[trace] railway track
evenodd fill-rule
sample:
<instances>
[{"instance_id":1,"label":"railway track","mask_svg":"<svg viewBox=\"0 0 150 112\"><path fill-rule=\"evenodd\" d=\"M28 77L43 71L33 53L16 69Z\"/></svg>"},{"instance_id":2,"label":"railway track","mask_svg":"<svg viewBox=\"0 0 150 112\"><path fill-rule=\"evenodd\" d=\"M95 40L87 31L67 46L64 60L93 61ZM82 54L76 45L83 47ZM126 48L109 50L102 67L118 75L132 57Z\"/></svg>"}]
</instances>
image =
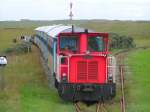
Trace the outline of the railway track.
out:
<instances>
[{"instance_id":1,"label":"railway track","mask_svg":"<svg viewBox=\"0 0 150 112\"><path fill-rule=\"evenodd\" d=\"M122 53L121 53L117 55L118 60L118 64L119 76L119 81L121 93L120 102L120 111L122 112L126 112L126 103L125 100L126 102L125 97L124 87L125 89L124 76L125 68L124 61L126 54L126 52Z\"/></svg>"},{"instance_id":2,"label":"railway track","mask_svg":"<svg viewBox=\"0 0 150 112\"><path fill-rule=\"evenodd\" d=\"M150 46L144 46L142 47L138 47L131 49L127 49L120 52L116 53L115 54L118 59L117 63L118 61L118 63L120 79L121 89L121 95L120 102L121 112L126 112L126 107L127 103L125 98L125 94L124 90L125 86L124 76L125 70L124 60L128 53L134 51L134 50L145 49L149 49L150 47Z\"/></svg>"},{"instance_id":3,"label":"railway track","mask_svg":"<svg viewBox=\"0 0 150 112\"><path fill-rule=\"evenodd\" d=\"M98 102L97 104L96 102L96 107L95 112L108 112L106 109L105 105L103 104L105 103L102 103ZM86 112L86 111L81 109L79 102L78 102L74 103L74 104L76 112Z\"/></svg>"},{"instance_id":4,"label":"railway track","mask_svg":"<svg viewBox=\"0 0 150 112\"><path fill-rule=\"evenodd\" d=\"M120 102L121 108L121 112L126 112L126 108L125 99L124 84L124 66L122 65L120 65L119 69L120 67L120 76L121 90L121 97Z\"/></svg>"},{"instance_id":5,"label":"railway track","mask_svg":"<svg viewBox=\"0 0 150 112\"><path fill-rule=\"evenodd\" d=\"M80 107L79 102L78 102L74 103L74 104L76 111L77 112L81 112L81 108Z\"/></svg>"},{"instance_id":6,"label":"railway track","mask_svg":"<svg viewBox=\"0 0 150 112\"><path fill-rule=\"evenodd\" d=\"M106 109L106 108L104 104L105 103L97 103L96 106L96 112L108 112Z\"/></svg>"},{"instance_id":7,"label":"railway track","mask_svg":"<svg viewBox=\"0 0 150 112\"><path fill-rule=\"evenodd\" d=\"M125 69L124 60L125 58L128 54L130 52L141 49L149 49L150 47L150 46L144 46L142 47L138 47L131 49L126 49L121 51L114 54L116 56L117 60L118 66L117 65L119 72L119 77L118 75L119 79L120 80L118 80L120 84L121 92L120 104L121 112L126 112L126 107L127 103L125 98L125 94L124 90L125 86L124 77Z\"/></svg>"}]
</instances>

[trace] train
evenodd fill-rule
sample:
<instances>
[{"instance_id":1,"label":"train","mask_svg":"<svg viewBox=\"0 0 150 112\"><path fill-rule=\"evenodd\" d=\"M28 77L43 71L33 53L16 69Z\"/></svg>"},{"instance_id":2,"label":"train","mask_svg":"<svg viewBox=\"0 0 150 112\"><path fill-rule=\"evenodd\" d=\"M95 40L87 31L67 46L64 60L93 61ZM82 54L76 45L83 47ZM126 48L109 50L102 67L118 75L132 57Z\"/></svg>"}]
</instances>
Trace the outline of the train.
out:
<instances>
[{"instance_id":1,"label":"train","mask_svg":"<svg viewBox=\"0 0 150 112\"><path fill-rule=\"evenodd\" d=\"M47 65L50 70L51 74L54 79L54 85L58 91L58 95L65 101L74 102L80 101L91 102L99 102L103 101L110 100L115 97L116 93L116 84L115 80L116 72L115 68L116 64L115 57L109 51L109 42L108 33L97 32L87 29L79 27L72 25L64 25L60 24L58 25L46 26L42 26L35 29L34 43L37 45L46 61Z\"/></svg>"}]
</instances>

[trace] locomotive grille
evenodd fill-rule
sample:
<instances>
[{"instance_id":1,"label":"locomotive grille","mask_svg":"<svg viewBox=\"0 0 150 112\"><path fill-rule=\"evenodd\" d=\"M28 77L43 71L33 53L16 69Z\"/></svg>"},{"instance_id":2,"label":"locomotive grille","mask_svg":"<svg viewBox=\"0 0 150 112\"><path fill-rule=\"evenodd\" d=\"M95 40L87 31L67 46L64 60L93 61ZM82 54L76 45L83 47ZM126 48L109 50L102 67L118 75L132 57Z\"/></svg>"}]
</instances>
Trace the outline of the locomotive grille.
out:
<instances>
[{"instance_id":1,"label":"locomotive grille","mask_svg":"<svg viewBox=\"0 0 150 112\"><path fill-rule=\"evenodd\" d=\"M97 80L98 78L98 63L96 62L89 62L88 65L88 80Z\"/></svg>"},{"instance_id":2,"label":"locomotive grille","mask_svg":"<svg viewBox=\"0 0 150 112\"><path fill-rule=\"evenodd\" d=\"M77 80L80 81L87 81L94 80L98 80L98 62L94 61L90 62L80 61L77 63Z\"/></svg>"},{"instance_id":3,"label":"locomotive grille","mask_svg":"<svg viewBox=\"0 0 150 112\"><path fill-rule=\"evenodd\" d=\"M81 61L77 63L77 80L87 80L87 64L88 63L84 62Z\"/></svg>"}]
</instances>

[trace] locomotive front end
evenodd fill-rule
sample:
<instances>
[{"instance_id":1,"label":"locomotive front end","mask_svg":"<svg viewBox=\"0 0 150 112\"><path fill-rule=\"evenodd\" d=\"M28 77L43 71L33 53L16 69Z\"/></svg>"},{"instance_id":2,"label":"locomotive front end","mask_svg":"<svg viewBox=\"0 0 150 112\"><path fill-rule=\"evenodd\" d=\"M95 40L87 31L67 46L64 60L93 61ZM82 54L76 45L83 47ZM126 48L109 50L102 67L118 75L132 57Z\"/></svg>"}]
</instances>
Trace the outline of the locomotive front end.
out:
<instances>
[{"instance_id":1,"label":"locomotive front end","mask_svg":"<svg viewBox=\"0 0 150 112\"><path fill-rule=\"evenodd\" d=\"M106 33L91 33L85 32L83 33L63 33L59 34L58 39L57 51L57 55L56 80L55 84L58 89L59 94L64 100L71 101L102 101L112 99L115 95L115 58L109 56L108 47L108 34Z\"/></svg>"}]
</instances>

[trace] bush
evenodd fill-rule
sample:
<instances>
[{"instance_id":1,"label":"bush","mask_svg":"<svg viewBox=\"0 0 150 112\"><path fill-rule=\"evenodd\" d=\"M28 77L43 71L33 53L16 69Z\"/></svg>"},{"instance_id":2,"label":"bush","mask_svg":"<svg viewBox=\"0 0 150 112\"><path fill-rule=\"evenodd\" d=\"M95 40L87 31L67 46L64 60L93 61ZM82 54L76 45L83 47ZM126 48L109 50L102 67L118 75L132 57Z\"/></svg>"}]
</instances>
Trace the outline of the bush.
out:
<instances>
[{"instance_id":1,"label":"bush","mask_svg":"<svg viewBox=\"0 0 150 112\"><path fill-rule=\"evenodd\" d=\"M115 49L123 49L134 48L136 46L132 37L126 36L121 36L115 33L109 33L110 40L110 44L109 45L110 50Z\"/></svg>"},{"instance_id":2,"label":"bush","mask_svg":"<svg viewBox=\"0 0 150 112\"><path fill-rule=\"evenodd\" d=\"M11 48L7 48L4 52L4 54L21 54L31 52L31 43L27 42L23 42L23 43L15 45L15 46Z\"/></svg>"}]
</instances>

